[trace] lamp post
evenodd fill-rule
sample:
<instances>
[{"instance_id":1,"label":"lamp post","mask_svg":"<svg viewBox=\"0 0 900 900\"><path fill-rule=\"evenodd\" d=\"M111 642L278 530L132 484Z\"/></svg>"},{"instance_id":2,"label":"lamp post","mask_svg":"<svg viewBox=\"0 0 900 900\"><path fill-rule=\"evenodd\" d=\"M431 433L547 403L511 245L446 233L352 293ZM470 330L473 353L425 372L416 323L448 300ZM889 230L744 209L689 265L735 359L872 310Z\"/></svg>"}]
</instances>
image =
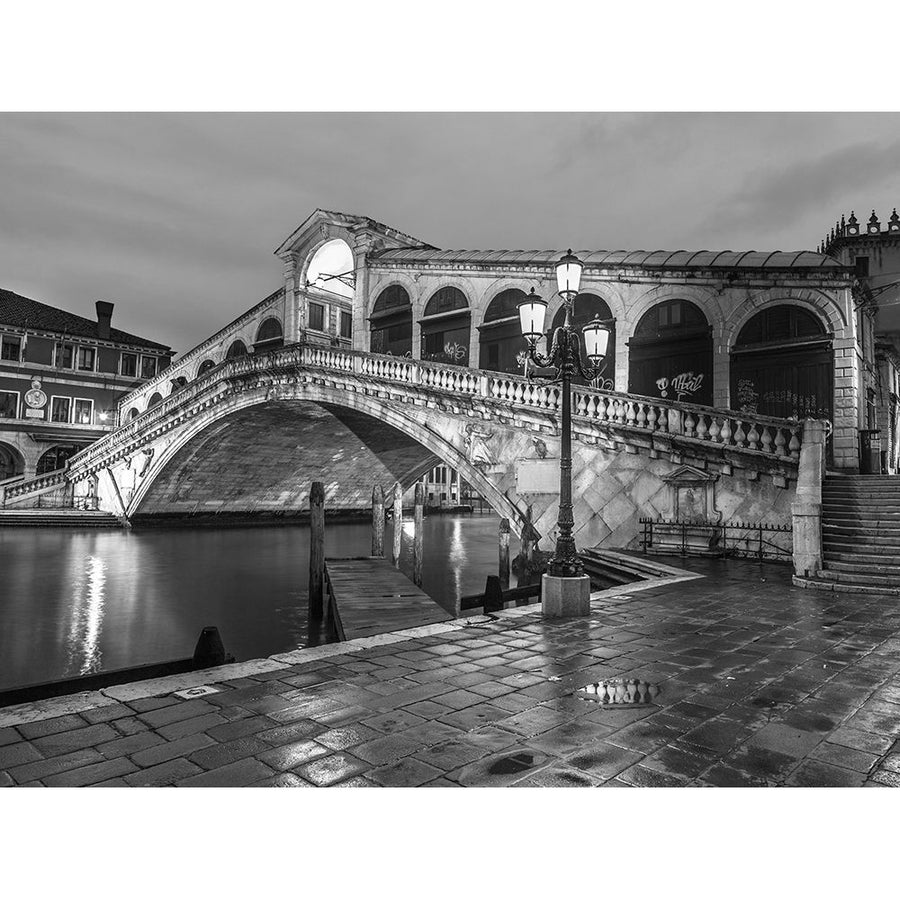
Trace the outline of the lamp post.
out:
<instances>
[{"instance_id":1,"label":"lamp post","mask_svg":"<svg viewBox=\"0 0 900 900\"><path fill-rule=\"evenodd\" d=\"M571 415L571 378L579 373L590 382L604 371L610 331L599 319L593 320L581 330L585 338L587 361L583 358L578 330L572 326L573 305L579 289L583 265L570 249L556 264L558 292L564 302L565 318L563 324L554 330L550 343L549 353L545 356L537 350L537 342L543 335L548 304L531 289L529 296L518 305L522 332L528 344L528 356L537 367L554 369L561 383L562 409L560 458L560 493L555 553L542 580L543 613L552 616L588 615L590 607L590 579L584 573L572 534L574 523L572 500Z\"/></svg>"}]
</instances>

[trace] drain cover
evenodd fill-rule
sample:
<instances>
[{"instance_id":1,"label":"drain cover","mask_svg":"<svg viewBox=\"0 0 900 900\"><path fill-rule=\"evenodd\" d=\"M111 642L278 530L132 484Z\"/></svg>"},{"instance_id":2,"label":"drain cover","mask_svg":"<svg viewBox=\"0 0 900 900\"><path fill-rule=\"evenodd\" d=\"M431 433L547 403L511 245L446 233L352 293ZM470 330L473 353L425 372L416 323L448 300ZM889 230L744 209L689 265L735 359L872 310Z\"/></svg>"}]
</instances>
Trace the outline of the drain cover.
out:
<instances>
[{"instance_id":1,"label":"drain cover","mask_svg":"<svg viewBox=\"0 0 900 900\"><path fill-rule=\"evenodd\" d=\"M652 703L660 692L660 688L654 684L636 679L614 679L607 681L588 684L576 691L577 696L606 705L643 705Z\"/></svg>"}]
</instances>

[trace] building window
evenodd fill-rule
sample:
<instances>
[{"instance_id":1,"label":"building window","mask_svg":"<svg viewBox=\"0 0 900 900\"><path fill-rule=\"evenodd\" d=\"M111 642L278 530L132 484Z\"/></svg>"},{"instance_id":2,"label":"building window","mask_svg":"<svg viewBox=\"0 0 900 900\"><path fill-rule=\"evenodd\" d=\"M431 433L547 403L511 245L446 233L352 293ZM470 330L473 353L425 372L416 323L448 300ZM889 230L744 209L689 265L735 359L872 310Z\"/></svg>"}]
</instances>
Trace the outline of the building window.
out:
<instances>
[{"instance_id":1,"label":"building window","mask_svg":"<svg viewBox=\"0 0 900 900\"><path fill-rule=\"evenodd\" d=\"M93 401L86 399L75 399L74 404L74 423L79 424L88 425L93 423Z\"/></svg>"},{"instance_id":2,"label":"building window","mask_svg":"<svg viewBox=\"0 0 900 900\"><path fill-rule=\"evenodd\" d=\"M90 347L78 347L77 354L77 367L79 371L95 371L96 352L94 348Z\"/></svg>"},{"instance_id":3,"label":"building window","mask_svg":"<svg viewBox=\"0 0 900 900\"><path fill-rule=\"evenodd\" d=\"M129 353L122 353L120 359L120 374L127 377L137 377L137 354Z\"/></svg>"},{"instance_id":4,"label":"building window","mask_svg":"<svg viewBox=\"0 0 900 900\"><path fill-rule=\"evenodd\" d=\"M2 349L0 349L0 358L5 361L19 362L21 358L21 338L12 336L3 336L2 341Z\"/></svg>"},{"instance_id":5,"label":"building window","mask_svg":"<svg viewBox=\"0 0 900 900\"><path fill-rule=\"evenodd\" d=\"M0 391L0 418L4 418L13 419L18 418L18 412L19 396L18 392L6 391Z\"/></svg>"},{"instance_id":6,"label":"building window","mask_svg":"<svg viewBox=\"0 0 900 900\"><path fill-rule=\"evenodd\" d=\"M129 411L128 415L128 419L131 420L135 419L139 415L139 411L137 407L132 407Z\"/></svg>"},{"instance_id":7,"label":"building window","mask_svg":"<svg viewBox=\"0 0 900 900\"><path fill-rule=\"evenodd\" d=\"M51 398L51 421L59 423L69 423L71 420L71 398L67 397L57 397L55 396Z\"/></svg>"},{"instance_id":8,"label":"building window","mask_svg":"<svg viewBox=\"0 0 900 900\"><path fill-rule=\"evenodd\" d=\"M342 310L340 313L340 336L343 338L350 339L352 335L352 314Z\"/></svg>"},{"instance_id":9,"label":"building window","mask_svg":"<svg viewBox=\"0 0 900 900\"><path fill-rule=\"evenodd\" d=\"M152 356L141 356L141 378L146 379L152 378L156 375L157 369L157 358Z\"/></svg>"},{"instance_id":10,"label":"building window","mask_svg":"<svg viewBox=\"0 0 900 900\"><path fill-rule=\"evenodd\" d=\"M309 302L309 329L320 331L325 331L325 307L321 304Z\"/></svg>"},{"instance_id":11,"label":"building window","mask_svg":"<svg viewBox=\"0 0 900 900\"><path fill-rule=\"evenodd\" d=\"M74 366L74 349L72 345L68 344L57 343L55 346L55 366L58 368L72 369Z\"/></svg>"}]
</instances>

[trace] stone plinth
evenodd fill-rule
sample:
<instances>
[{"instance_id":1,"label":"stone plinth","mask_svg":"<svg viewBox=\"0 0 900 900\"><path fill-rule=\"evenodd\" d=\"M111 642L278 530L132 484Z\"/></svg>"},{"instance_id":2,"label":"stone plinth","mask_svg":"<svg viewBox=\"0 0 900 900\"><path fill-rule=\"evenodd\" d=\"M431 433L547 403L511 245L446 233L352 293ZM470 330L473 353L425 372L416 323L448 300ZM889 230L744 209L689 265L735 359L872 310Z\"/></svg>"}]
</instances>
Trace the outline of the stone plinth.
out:
<instances>
[{"instance_id":1,"label":"stone plinth","mask_svg":"<svg viewBox=\"0 0 900 900\"><path fill-rule=\"evenodd\" d=\"M585 616L590 614L590 578L586 575L578 577L557 577L544 574L542 578L542 609L544 616L554 618Z\"/></svg>"}]
</instances>

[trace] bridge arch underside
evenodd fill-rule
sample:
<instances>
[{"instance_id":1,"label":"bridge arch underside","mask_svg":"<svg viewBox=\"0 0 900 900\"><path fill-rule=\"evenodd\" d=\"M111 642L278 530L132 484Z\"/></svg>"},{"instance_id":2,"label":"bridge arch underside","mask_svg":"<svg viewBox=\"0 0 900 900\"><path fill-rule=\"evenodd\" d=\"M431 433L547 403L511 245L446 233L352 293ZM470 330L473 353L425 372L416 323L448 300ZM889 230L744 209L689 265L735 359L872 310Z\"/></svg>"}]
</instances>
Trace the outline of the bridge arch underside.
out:
<instances>
[{"instance_id":1,"label":"bridge arch underside","mask_svg":"<svg viewBox=\"0 0 900 900\"><path fill-rule=\"evenodd\" d=\"M438 456L406 433L373 416L348 407L303 400L268 401L237 410L211 423L176 451L146 489L132 514L135 520L207 513L241 515L296 515L308 511L310 486L313 481L324 482L327 511L363 510L371 506L372 486L381 485L387 496L396 480L406 489L440 461Z\"/></svg>"}]
</instances>

